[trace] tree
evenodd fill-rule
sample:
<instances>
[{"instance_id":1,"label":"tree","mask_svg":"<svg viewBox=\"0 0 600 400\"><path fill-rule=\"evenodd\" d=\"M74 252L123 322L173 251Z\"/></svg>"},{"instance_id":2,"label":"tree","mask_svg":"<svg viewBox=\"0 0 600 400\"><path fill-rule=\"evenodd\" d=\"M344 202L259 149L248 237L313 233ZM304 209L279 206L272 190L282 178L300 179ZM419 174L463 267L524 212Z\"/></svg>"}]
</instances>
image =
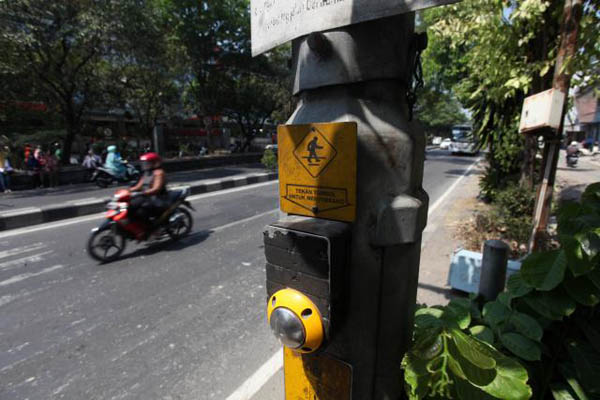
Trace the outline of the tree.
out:
<instances>
[{"instance_id":1,"label":"tree","mask_svg":"<svg viewBox=\"0 0 600 400\"><path fill-rule=\"evenodd\" d=\"M428 53L440 67L441 79L449 87L453 88L463 106L471 110L475 132L481 145L489 147L488 160L491 167L485 177L495 187L502 185L511 177L518 177L520 172L527 176L524 181L532 182L531 161L535 154L535 142L530 143L526 153L524 136L518 133L518 122L524 97L550 87L558 42L558 35L563 6L563 0L515 0L511 1L491 0L466 0L458 4L426 11L423 16L428 21L430 42L433 50ZM594 81L598 76L598 53L597 28L600 24L600 15L597 3L590 0L585 2L579 50L574 58L568 61L566 67L579 72L579 76Z\"/></svg>"},{"instance_id":2,"label":"tree","mask_svg":"<svg viewBox=\"0 0 600 400\"><path fill-rule=\"evenodd\" d=\"M449 134L452 126L464 123L468 120L461 105L446 78L447 69L452 68L451 60L446 59L442 60L442 56L448 54L445 49L440 48L443 44L440 40L431 41L422 56L422 66L424 87L417 92L418 97L415 107L415 116L422 124L428 136ZM431 17L431 14L420 14L417 20L417 30L426 31L432 23L436 23L436 19Z\"/></svg>"},{"instance_id":3,"label":"tree","mask_svg":"<svg viewBox=\"0 0 600 400\"><path fill-rule=\"evenodd\" d=\"M163 3L169 15L178 21L177 30L179 39L185 47L190 61L190 80L186 93L186 99L196 113L204 115L226 115L237 123L245 140L244 147L248 148L253 138L272 114L289 102L291 95L285 87L288 82L287 60L289 49L285 47L255 58L251 57L250 34L250 13L248 0L227 0L218 2L183 0L168 0Z\"/></svg>"},{"instance_id":4,"label":"tree","mask_svg":"<svg viewBox=\"0 0 600 400\"><path fill-rule=\"evenodd\" d=\"M96 66L102 56L107 53L111 43L111 31L117 19L112 17L113 5L112 1L100 2L89 0L69 0L50 2L39 0L15 0L0 2L0 48L7 53L3 69L4 75L26 76L30 86L34 88L37 95L60 114L66 127L66 133L63 144L64 153L63 162L69 162L74 137L81 132L83 114L96 100L101 92L96 74ZM20 93L27 85L13 87L15 98L32 95L28 89Z\"/></svg>"},{"instance_id":5,"label":"tree","mask_svg":"<svg viewBox=\"0 0 600 400\"><path fill-rule=\"evenodd\" d=\"M121 18L112 52L108 58L106 81L111 90L111 102L131 112L141 128L143 137L152 138L152 132L159 118L168 116L179 109L181 94L181 79L184 69L184 64L187 60L180 44L174 34L174 30L161 12L159 1L149 1L127 0L119 4Z\"/></svg>"}]
</instances>

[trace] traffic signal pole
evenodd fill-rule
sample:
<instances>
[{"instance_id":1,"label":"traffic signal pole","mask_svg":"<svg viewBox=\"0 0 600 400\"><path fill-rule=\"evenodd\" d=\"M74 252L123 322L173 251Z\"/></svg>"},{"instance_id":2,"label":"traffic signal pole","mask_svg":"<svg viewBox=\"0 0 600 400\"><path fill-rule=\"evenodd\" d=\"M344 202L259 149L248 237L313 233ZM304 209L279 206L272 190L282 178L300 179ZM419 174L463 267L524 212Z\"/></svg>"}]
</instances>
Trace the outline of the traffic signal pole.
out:
<instances>
[{"instance_id":1,"label":"traffic signal pole","mask_svg":"<svg viewBox=\"0 0 600 400\"><path fill-rule=\"evenodd\" d=\"M414 12L394 16L312 34L293 40L294 94L299 97L298 106L286 125L344 122L355 122L357 131L356 198L356 215L353 223L329 222L318 218L294 217L271 226L265 236L267 259L267 279L279 279L287 273L292 284L302 280L306 271L293 272L296 267L315 257L302 243L319 243L320 225L339 224L322 235L328 243L335 243L331 237L346 238L348 255L340 268L341 274L329 274L332 286L343 286L339 298L344 307L332 307L323 346L314 354L299 354L306 375L315 379L303 393L316 393L314 398L345 400L341 395L332 394L333 389L320 389L319 377L326 378L327 363L317 363L318 356L341 361L351 367L350 400L397 400L403 391L400 366L401 360L411 341L418 279L422 232L426 224L428 197L422 187L424 162L425 136L416 124L410 121L407 94L412 81L416 52L424 47L424 37L414 33ZM298 323L290 312L295 306L282 306L281 312L274 312L279 301L307 303L315 297L302 289L312 285L297 285L298 291L275 291L286 286L273 283L269 303L270 325L281 339L289 334L288 343L301 343L303 337L290 335ZM281 247L294 257L269 269L269 265L284 259L275 257ZM315 315L310 306L301 306L297 310L305 309L309 315ZM344 231L344 225L350 235L342 236L335 233ZM286 373L286 392L291 385Z\"/></svg>"}]
</instances>

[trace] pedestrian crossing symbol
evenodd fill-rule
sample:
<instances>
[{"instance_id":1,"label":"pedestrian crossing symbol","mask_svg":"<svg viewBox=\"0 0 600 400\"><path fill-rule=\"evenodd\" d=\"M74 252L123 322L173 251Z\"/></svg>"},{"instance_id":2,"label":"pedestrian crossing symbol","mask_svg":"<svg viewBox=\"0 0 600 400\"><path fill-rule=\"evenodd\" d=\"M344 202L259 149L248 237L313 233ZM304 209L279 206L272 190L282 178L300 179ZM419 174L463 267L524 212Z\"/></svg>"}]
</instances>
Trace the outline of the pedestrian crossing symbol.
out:
<instances>
[{"instance_id":1,"label":"pedestrian crossing symbol","mask_svg":"<svg viewBox=\"0 0 600 400\"><path fill-rule=\"evenodd\" d=\"M327 167L337 155L336 149L316 127L312 127L309 132L294 150L294 156L304 168L313 178L317 178Z\"/></svg>"},{"instance_id":2,"label":"pedestrian crossing symbol","mask_svg":"<svg viewBox=\"0 0 600 400\"><path fill-rule=\"evenodd\" d=\"M278 151L281 210L288 213L342 221L354 221L356 209L356 171L357 149L357 124L353 122L321 123L295 125L282 125L278 127Z\"/></svg>"}]
</instances>

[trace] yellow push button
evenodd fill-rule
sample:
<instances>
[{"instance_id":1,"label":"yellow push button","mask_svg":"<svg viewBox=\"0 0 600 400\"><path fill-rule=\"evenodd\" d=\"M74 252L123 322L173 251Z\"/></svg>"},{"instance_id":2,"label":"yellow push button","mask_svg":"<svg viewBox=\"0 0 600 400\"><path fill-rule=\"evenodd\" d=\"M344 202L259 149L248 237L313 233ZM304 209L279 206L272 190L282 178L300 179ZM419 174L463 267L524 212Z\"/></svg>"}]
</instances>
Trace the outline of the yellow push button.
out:
<instances>
[{"instance_id":1,"label":"yellow push button","mask_svg":"<svg viewBox=\"0 0 600 400\"><path fill-rule=\"evenodd\" d=\"M283 345L295 351L303 353L310 353L316 351L321 345L323 341L324 333L321 316L315 304L306 296L297 290L287 288L279 291L272 295L268 303L268 319L271 329Z\"/></svg>"}]
</instances>

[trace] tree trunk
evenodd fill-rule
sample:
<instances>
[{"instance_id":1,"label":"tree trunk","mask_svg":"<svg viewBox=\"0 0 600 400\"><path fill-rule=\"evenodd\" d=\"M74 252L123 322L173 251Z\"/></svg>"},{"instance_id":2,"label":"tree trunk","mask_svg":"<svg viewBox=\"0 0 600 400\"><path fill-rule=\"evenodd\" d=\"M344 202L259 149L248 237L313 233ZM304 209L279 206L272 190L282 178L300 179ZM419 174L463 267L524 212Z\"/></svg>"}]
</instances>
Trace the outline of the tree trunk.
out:
<instances>
[{"instance_id":1,"label":"tree trunk","mask_svg":"<svg viewBox=\"0 0 600 400\"><path fill-rule=\"evenodd\" d=\"M537 137L534 135L527 135L525 139L524 158L522 167L521 172L520 182L520 186L528 188L529 190L533 190L535 185L535 172L537 149Z\"/></svg>"},{"instance_id":2,"label":"tree trunk","mask_svg":"<svg viewBox=\"0 0 600 400\"><path fill-rule=\"evenodd\" d=\"M77 125L76 127L74 123L69 123L67 127L67 134L63 142L62 157L60 163L63 165L70 165L70 159L72 152L72 147L74 139L79 130Z\"/></svg>"}]
</instances>

